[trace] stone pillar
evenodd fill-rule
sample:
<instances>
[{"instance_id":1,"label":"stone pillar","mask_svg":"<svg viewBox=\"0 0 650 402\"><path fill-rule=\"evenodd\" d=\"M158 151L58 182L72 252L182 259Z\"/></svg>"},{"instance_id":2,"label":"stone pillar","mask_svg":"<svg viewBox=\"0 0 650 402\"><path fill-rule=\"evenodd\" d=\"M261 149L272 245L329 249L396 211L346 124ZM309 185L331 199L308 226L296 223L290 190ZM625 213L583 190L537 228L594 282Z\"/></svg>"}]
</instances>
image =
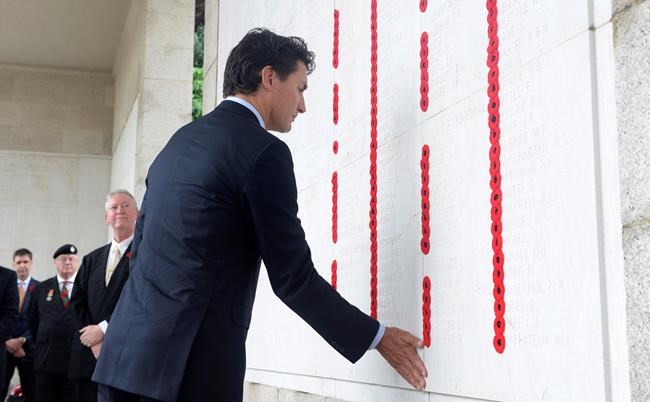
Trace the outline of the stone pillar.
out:
<instances>
[{"instance_id":1,"label":"stone pillar","mask_svg":"<svg viewBox=\"0 0 650 402\"><path fill-rule=\"evenodd\" d=\"M616 93L619 148L623 247L625 267L627 302L627 320L631 392L633 401L650 401L650 320L650 226L650 106L647 101L650 97L650 1L628 0L613 0L614 47L616 67Z\"/></svg>"},{"instance_id":2,"label":"stone pillar","mask_svg":"<svg viewBox=\"0 0 650 402\"><path fill-rule=\"evenodd\" d=\"M113 176L111 187L124 187L133 191L137 199L141 200L145 190L146 175L152 161L176 130L191 120L194 7L194 0L143 0L132 2L116 58L114 70L116 81Z\"/></svg>"},{"instance_id":3,"label":"stone pillar","mask_svg":"<svg viewBox=\"0 0 650 402\"><path fill-rule=\"evenodd\" d=\"M217 88L218 62L217 64L218 55L219 7L219 0L205 0L205 20L204 43L204 57L203 72L204 76L203 99L203 114L209 113L216 105L218 96L222 88Z\"/></svg>"}]
</instances>

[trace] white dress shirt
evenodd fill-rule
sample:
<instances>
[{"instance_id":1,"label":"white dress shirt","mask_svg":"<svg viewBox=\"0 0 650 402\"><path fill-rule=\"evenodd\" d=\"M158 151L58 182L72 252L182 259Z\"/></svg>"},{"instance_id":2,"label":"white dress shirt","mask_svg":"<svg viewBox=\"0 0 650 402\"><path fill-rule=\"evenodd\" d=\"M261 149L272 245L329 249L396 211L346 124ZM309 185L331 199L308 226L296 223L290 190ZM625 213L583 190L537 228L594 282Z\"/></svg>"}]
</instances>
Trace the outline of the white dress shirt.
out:
<instances>
[{"instance_id":1,"label":"white dress shirt","mask_svg":"<svg viewBox=\"0 0 650 402\"><path fill-rule=\"evenodd\" d=\"M133 235L121 242L118 242L113 238L111 242L111 246L109 250L108 257L105 266L107 266L110 264L112 256L114 252L115 248L119 248L120 256L123 256L130 245L132 241L134 236ZM103 333L105 333L108 325L108 322L105 320L98 324L101 329Z\"/></svg>"}]
</instances>

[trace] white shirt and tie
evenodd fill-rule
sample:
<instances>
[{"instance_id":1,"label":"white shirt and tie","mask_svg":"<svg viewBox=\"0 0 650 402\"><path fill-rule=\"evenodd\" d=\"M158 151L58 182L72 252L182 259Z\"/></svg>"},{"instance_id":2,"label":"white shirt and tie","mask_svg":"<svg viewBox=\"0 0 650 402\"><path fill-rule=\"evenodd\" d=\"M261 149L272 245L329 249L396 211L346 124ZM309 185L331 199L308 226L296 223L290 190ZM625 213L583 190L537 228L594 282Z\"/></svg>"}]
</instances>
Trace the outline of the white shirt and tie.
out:
<instances>
[{"instance_id":1,"label":"white shirt and tie","mask_svg":"<svg viewBox=\"0 0 650 402\"><path fill-rule=\"evenodd\" d=\"M28 285L31 280L31 276L30 276L24 280L22 280L18 278L17 280L17 284L19 296L19 312L22 311L24 300L27 290Z\"/></svg>"},{"instance_id":2,"label":"white shirt and tie","mask_svg":"<svg viewBox=\"0 0 650 402\"><path fill-rule=\"evenodd\" d=\"M57 275L57 279L59 287L59 290L62 291L64 285L67 292L68 298L70 298L71 297L74 285L75 278L76 276L76 271L75 274L69 278L65 279L58 274Z\"/></svg>"},{"instance_id":3,"label":"white shirt and tie","mask_svg":"<svg viewBox=\"0 0 650 402\"><path fill-rule=\"evenodd\" d=\"M108 258L106 263L105 280L105 285L108 286L111 278L119 262L124 254L125 254L133 239L133 234L130 237L121 242L118 242L114 239L112 240L110 250L109 248ZM109 323L105 320L98 324L101 329L105 334L108 324Z\"/></svg>"}]
</instances>

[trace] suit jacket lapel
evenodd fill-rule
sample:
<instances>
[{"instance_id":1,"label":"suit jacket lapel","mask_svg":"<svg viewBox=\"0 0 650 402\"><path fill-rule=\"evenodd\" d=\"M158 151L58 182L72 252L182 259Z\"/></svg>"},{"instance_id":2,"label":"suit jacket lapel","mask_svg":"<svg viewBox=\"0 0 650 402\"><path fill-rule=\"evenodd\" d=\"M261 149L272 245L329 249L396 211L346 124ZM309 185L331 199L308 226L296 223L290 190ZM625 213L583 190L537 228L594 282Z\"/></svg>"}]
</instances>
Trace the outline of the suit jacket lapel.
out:
<instances>
[{"instance_id":1,"label":"suit jacket lapel","mask_svg":"<svg viewBox=\"0 0 650 402\"><path fill-rule=\"evenodd\" d=\"M113 299L119 297L119 292L121 292L122 285L128 276L129 268L129 258L131 246L130 244L121 258L112 275L103 298L102 299L102 317L105 313L104 311Z\"/></svg>"},{"instance_id":2,"label":"suit jacket lapel","mask_svg":"<svg viewBox=\"0 0 650 402\"><path fill-rule=\"evenodd\" d=\"M111 245L109 242L103 249L98 258L94 261L88 285L88 294L97 295L99 296L94 300L103 300L106 287L106 282L105 280L107 264Z\"/></svg>"},{"instance_id":3,"label":"suit jacket lapel","mask_svg":"<svg viewBox=\"0 0 650 402\"><path fill-rule=\"evenodd\" d=\"M54 289L53 299L52 302L57 303L63 310L63 302L61 296L60 285L58 281L58 277L55 276L52 280L52 285ZM49 294L49 290L48 288L48 292Z\"/></svg>"},{"instance_id":4,"label":"suit jacket lapel","mask_svg":"<svg viewBox=\"0 0 650 402\"><path fill-rule=\"evenodd\" d=\"M22 308L19 312L21 315L29 305L31 299L31 295L32 291L30 291L30 286L34 285L34 281L32 278L26 285L24 298Z\"/></svg>"}]
</instances>

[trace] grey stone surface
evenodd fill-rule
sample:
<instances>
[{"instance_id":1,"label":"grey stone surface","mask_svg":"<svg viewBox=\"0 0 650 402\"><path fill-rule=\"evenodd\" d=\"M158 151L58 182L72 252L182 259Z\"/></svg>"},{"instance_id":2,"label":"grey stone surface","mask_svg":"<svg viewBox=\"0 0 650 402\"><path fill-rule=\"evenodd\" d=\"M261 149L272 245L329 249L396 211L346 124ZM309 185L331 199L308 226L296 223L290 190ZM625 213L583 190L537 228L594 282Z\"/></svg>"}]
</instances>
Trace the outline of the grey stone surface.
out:
<instances>
[{"instance_id":1,"label":"grey stone surface","mask_svg":"<svg viewBox=\"0 0 650 402\"><path fill-rule=\"evenodd\" d=\"M622 221L625 226L639 220L650 219L650 104L647 100L650 96L650 1L643 1L614 16L614 44L616 63L617 114L619 138L619 149L621 168L621 193Z\"/></svg>"},{"instance_id":2,"label":"grey stone surface","mask_svg":"<svg viewBox=\"0 0 650 402\"><path fill-rule=\"evenodd\" d=\"M627 314L630 372L630 377L632 400L636 402L650 401L650 365L648 361L650 354L650 283L648 279L650 275L650 221L629 228L625 228L623 232L623 239L626 271L625 275L627 295Z\"/></svg>"},{"instance_id":3,"label":"grey stone surface","mask_svg":"<svg viewBox=\"0 0 650 402\"><path fill-rule=\"evenodd\" d=\"M346 402L339 399L318 395L264 385L255 383L245 382L244 389L244 396L243 400L246 402Z\"/></svg>"},{"instance_id":4,"label":"grey stone surface","mask_svg":"<svg viewBox=\"0 0 650 402\"><path fill-rule=\"evenodd\" d=\"M278 402L279 394L279 389L277 388L265 385L247 382L245 382L244 387L244 392L243 401L248 402L256 402L260 401L269 402Z\"/></svg>"},{"instance_id":5,"label":"grey stone surface","mask_svg":"<svg viewBox=\"0 0 650 402\"><path fill-rule=\"evenodd\" d=\"M613 14L618 13L623 11L624 9L632 7L637 4L646 0L612 0L612 4Z\"/></svg>"},{"instance_id":6,"label":"grey stone surface","mask_svg":"<svg viewBox=\"0 0 650 402\"><path fill-rule=\"evenodd\" d=\"M107 103L107 92L113 92L112 78L105 74L92 74L67 70L61 70L34 68L21 68L16 66L0 65L0 149L8 150L48 152L75 154L111 155L110 139L112 135L113 109L112 102Z\"/></svg>"},{"instance_id":7,"label":"grey stone surface","mask_svg":"<svg viewBox=\"0 0 650 402\"><path fill-rule=\"evenodd\" d=\"M650 0L614 0L613 4L614 44L616 72L617 119L619 138L621 205L627 301L627 319L631 393L633 402L650 401L650 306L650 230L650 106L647 101L650 97Z\"/></svg>"}]
</instances>

